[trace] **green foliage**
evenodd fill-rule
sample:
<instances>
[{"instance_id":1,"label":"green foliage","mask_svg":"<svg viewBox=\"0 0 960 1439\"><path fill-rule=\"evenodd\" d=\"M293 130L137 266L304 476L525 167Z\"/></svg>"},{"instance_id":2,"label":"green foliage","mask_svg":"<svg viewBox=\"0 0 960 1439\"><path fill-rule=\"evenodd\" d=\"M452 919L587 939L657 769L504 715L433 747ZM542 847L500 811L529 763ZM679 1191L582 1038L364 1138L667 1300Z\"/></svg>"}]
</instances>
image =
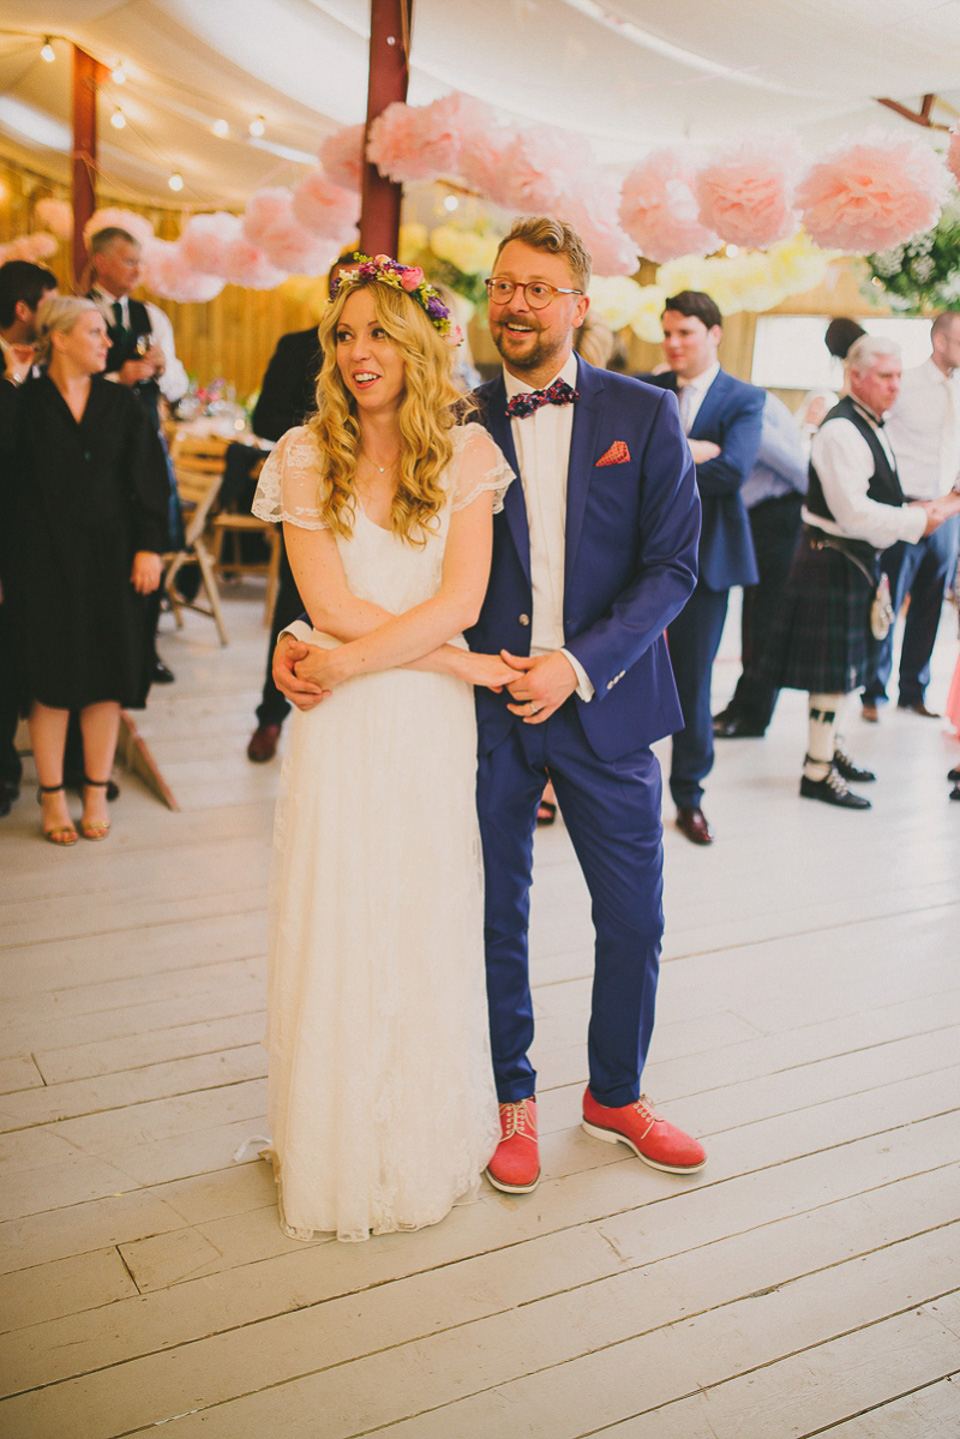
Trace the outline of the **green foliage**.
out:
<instances>
[{"instance_id":1,"label":"green foliage","mask_svg":"<svg viewBox=\"0 0 960 1439\"><path fill-rule=\"evenodd\" d=\"M917 314L947 310L960 311L960 206L944 208L937 226L924 234L916 236L906 243L865 257L873 278L865 291L874 303L885 304L902 313Z\"/></svg>"}]
</instances>

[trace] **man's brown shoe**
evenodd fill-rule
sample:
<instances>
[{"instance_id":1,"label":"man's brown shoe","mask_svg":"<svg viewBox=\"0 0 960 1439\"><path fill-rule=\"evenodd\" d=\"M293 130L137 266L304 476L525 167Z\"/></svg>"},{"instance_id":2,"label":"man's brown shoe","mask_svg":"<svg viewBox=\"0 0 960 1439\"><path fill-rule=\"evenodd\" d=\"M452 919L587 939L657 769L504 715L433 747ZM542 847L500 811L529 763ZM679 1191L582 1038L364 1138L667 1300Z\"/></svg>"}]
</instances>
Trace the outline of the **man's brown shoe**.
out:
<instances>
[{"instance_id":1,"label":"man's brown shoe","mask_svg":"<svg viewBox=\"0 0 960 1439\"><path fill-rule=\"evenodd\" d=\"M866 722L873 723L878 723L880 718L878 706L870 704L862 704L861 711L862 717Z\"/></svg>"},{"instance_id":2,"label":"man's brown shoe","mask_svg":"<svg viewBox=\"0 0 960 1439\"><path fill-rule=\"evenodd\" d=\"M252 735L247 748L247 756L253 763L262 763L272 760L275 756L281 729L279 725L259 726Z\"/></svg>"},{"instance_id":3,"label":"man's brown shoe","mask_svg":"<svg viewBox=\"0 0 960 1439\"><path fill-rule=\"evenodd\" d=\"M912 713L924 718L933 718L938 719L942 717L939 713L930 711L922 701L911 704L898 704L898 709Z\"/></svg>"},{"instance_id":4,"label":"man's brown shoe","mask_svg":"<svg viewBox=\"0 0 960 1439\"><path fill-rule=\"evenodd\" d=\"M700 845L710 845L714 839L714 834L702 810L698 807L680 807L677 812L677 826L691 842Z\"/></svg>"}]
</instances>

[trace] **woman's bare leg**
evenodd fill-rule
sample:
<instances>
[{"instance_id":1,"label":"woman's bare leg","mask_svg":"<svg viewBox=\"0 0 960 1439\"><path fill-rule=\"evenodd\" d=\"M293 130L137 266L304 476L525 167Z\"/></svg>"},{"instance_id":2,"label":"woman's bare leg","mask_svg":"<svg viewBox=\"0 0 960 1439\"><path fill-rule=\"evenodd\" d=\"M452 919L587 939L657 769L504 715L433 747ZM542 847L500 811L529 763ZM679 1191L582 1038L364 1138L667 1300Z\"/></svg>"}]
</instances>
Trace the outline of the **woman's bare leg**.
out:
<instances>
[{"instance_id":1,"label":"woman's bare leg","mask_svg":"<svg viewBox=\"0 0 960 1439\"><path fill-rule=\"evenodd\" d=\"M96 783L84 786L82 825L86 827L99 827L105 834L109 826L106 792L106 783L110 777L115 755L120 723L120 705L115 702L102 702L85 707L80 712L80 722L83 744L85 778Z\"/></svg>"},{"instance_id":2,"label":"woman's bare leg","mask_svg":"<svg viewBox=\"0 0 960 1439\"><path fill-rule=\"evenodd\" d=\"M42 827L45 834L53 830L67 830L73 827L63 788L63 764L69 711L34 702L28 717L28 722L39 784L44 789L53 789L54 793L41 793Z\"/></svg>"}]
</instances>

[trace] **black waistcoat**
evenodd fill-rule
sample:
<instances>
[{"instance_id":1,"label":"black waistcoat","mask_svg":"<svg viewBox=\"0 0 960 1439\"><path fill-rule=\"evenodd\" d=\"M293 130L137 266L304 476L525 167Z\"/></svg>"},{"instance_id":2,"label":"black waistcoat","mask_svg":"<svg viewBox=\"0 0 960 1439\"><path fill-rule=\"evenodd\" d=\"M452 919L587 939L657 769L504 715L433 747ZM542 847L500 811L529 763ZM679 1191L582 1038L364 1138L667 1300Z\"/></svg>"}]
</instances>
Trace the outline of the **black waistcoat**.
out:
<instances>
[{"instance_id":1,"label":"black waistcoat","mask_svg":"<svg viewBox=\"0 0 960 1439\"><path fill-rule=\"evenodd\" d=\"M105 295L101 295L101 301L109 312L108 329L110 344L105 371L111 373L118 371L126 361L137 358L137 338L151 335L152 329L148 311L143 303L134 299L128 299L129 327L118 325L112 320L113 308ZM156 427L159 428L159 385L155 378L137 383L132 388Z\"/></svg>"},{"instance_id":2,"label":"black waistcoat","mask_svg":"<svg viewBox=\"0 0 960 1439\"><path fill-rule=\"evenodd\" d=\"M868 497L878 503L899 507L905 501L896 469L891 463L874 427L849 396L844 396L825 418L823 426L837 419L846 419L853 423L868 445L873 459L874 471L869 481ZM836 521L824 497L822 485L812 461L809 466L809 483L806 506L811 515Z\"/></svg>"}]
</instances>

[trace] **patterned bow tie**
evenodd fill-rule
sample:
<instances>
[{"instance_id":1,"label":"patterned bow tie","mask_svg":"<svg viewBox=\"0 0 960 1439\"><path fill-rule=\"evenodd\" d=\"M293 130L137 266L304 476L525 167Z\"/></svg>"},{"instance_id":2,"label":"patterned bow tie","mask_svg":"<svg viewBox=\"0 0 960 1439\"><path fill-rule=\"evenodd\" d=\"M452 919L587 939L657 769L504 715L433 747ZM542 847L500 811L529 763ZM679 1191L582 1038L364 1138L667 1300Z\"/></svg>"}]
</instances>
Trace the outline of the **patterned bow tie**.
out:
<instances>
[{"instance_id":1,"label":"patterned bow tie","mask_svg":"<svg viewBox=\"0 0 960 1439\"><path fill-rule=\"evenodd\" d=\"M576 401L579 397L578 392L562 379L557 379L547 389L518 394L509 400L506 407L506 414L512 418L521 418L531 415L542 406L548 404L561 406Z\"/></svg>"}]
</instances>

